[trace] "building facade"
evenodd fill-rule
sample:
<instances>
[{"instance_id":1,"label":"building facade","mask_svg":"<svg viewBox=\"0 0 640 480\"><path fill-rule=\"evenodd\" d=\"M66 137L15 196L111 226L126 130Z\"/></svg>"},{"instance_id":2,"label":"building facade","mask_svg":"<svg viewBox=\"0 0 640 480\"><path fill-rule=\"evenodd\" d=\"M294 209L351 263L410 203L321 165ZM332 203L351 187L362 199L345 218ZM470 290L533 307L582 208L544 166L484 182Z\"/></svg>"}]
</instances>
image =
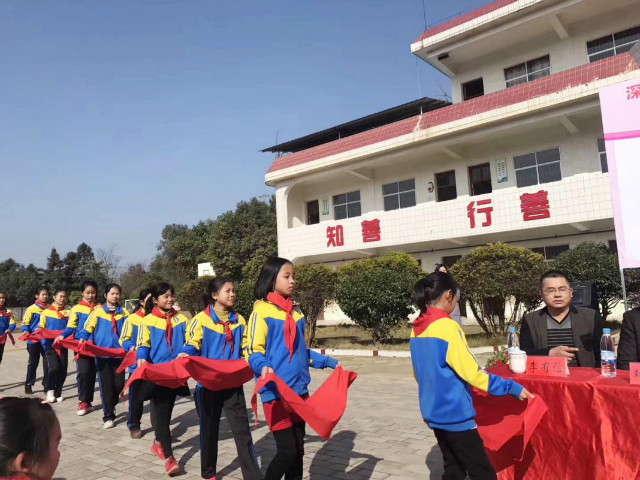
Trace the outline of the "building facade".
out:
<instances>
[{"instance_id":1,"label":"building facade","mask_svg":"<svg viewBox=\"0 0 640 480\"><path fill-rule=\"evenodd\" d=\"M405 250L416 258L427 271L439 263L451 264L475 246L500 241L534 249L550 260L575 244L585 241L608 242L615 249L615 236L598 95L601 87L640 77L640 68L630 51L640 38L640 0L497 0L484 7L429 29L411 45L411 52L451 78L453 104L434 104L411 115L328 141L311 136L268 151L291 152L277 157L266 174L266 184L276 187L279 255L301 263L324 263L337 266L352 259Z\"/></svg>"}]
</instances>

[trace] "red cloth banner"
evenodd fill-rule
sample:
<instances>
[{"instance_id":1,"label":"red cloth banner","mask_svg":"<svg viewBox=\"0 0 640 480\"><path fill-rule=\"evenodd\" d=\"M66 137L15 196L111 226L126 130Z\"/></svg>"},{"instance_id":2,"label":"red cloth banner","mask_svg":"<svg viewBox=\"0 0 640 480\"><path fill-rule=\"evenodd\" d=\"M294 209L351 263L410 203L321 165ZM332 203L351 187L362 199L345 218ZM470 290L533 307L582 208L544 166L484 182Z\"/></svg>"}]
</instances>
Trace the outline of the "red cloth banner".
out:
<instances>
[{"instance_id":1,"label":"red cloth banner","mask_svg":"<svg viewBox=\"0 0 640 480\"><path fill-rule=\"evenodd\" d=\"M13 345L15 346L15 340L11 332L6 332L0 336L0 345L4 345L8 337L12 344Z\"/></svg>"},{"instance_id":2,"label":"red cloth banner","mask_svg":"<svg viewBox=\"0 0 640 480\"><path fill-rule=\"evenodd\" d=\"M616 378L604 378L598 369L582 368L570 368L570 377L547 377L512 374L505 365L488 369L491 373L509 378L513 378L533 394L542 398L550 408L530 435L530 440L524 449L524 455L518 460L523 441L516 436L496 450L488 449L489 456L497 471L500 480L535 480L544 479L581 480L589 478L600 479L640 479L640 464L637 460L637 447L640 443L640 431L634 421L640 399L640 386L630 384L629 371L619 371ZM507 397L483 397L475 394L474 403L478 412L476 419L482 436L482 425L498 424L500 414L505 421L510 421L507 417L513 414L525 414L526 410L517 411L517 400ZM487 440L487 447L491 442L490 435Z\"/></svg>"},{"instance_id":3,"label":"red cloth banner","mask_svg":"<svg viewBox=\"0 0 640 480\"><path fill-rule=\"evenodd\" d=\"M245 360L215 360L199 357L182 357L166 363L158 364L153 364L146 362L135 370L128 380L123 390L123 394L135 380L145 380L163 386L175 389L185 386L189 378L192 378L209 390L216 391L237 388L253 378L253 373Z\"/></svg>"},{"instance_id":4,"label":"red cloth banner","mask_svg":"<svg viewBox=\"0 0 640 480\"><path fill-rule=\"evenodd\" d=\"M357 373L338 367L320 387L314 394L306 399L302 398L296 393L282 380L273 373L268 374L257 382L251 402L256 420L256 427L258 422L257 401L258 391L271 382L275 384L281 401L285 404L307 423L319 435L326 440L330 438L333 430L344 413L347 403L347 391L349 387L357 377Z\"/></svg>"}]
</instances>

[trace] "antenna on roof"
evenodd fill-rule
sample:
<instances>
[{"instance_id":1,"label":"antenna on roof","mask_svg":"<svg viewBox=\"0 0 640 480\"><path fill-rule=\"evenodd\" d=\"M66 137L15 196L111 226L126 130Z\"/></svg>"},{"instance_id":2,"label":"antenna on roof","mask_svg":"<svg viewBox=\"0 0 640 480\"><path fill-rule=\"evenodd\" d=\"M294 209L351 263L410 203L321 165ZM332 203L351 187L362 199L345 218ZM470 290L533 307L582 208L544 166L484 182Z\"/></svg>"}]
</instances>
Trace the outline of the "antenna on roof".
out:
<instances>
[{"instance_id":1,"label":"antenna on roof","mask_svg":"<svg viewBox=\"0 0 640 480\"><path fill-rule=\"evenodd\" d=\"M421 81L420 77L418 61L418 57L416 56L415 55L416 69L418 92L418 97L419 99L422 98L421 89ZM422 106L421 108L421 115L422 113Z\"/></svg>"},{"instance_id":2,"label":"antenna on roof","mask_svg":"<svg viewBox=\"0 0 640 480\"><path fill-rule=\"evenodd\" d=\"M437 84L442 94L442 95L447 102L451 102L452 99L439 82L437 82Z\"/></svg>"},{"instance_id":3,"label":"antenna on roof","mask_svg":"<svg viewBox=\"0 0 640 480\"><path fill-rule=\"evenodd\" d=\"M422 0L423 13L424 27L425 32L427 29L426 11L426 7L425 2L427 0Z\"/></svg>"}]
</instances>

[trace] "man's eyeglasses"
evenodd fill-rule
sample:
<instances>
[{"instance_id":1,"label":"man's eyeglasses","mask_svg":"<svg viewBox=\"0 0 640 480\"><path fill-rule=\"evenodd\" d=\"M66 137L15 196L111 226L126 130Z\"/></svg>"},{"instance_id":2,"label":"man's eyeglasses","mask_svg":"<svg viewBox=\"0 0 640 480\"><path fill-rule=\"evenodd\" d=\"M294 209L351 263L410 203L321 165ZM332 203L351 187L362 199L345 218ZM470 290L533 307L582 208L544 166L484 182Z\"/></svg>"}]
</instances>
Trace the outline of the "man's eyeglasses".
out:
<instances>
[{"instance_id":1,"label":"man's eyeglasses","mask_svg":"<svg viewBox=\"0 0 640 480\"><path fill-rule=\"evenodd\" d=\"M558 292L562 294L566 294L572 291L573 290L569 287L561 287L557 288L547 288L541 291L545 295L552 295Z\"/></svg>"}]
</instances>

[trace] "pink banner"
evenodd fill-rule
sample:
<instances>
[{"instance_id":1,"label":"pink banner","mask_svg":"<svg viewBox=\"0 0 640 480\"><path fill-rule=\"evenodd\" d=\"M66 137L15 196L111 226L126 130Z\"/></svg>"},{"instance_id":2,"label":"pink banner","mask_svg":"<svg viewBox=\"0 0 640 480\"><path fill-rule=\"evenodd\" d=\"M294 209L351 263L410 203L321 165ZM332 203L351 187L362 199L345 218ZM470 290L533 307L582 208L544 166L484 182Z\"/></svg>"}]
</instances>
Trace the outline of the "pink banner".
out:
<instances>
[{"instance_id":1,"label":"pink banner","mask_svg":"<svg viewBox=\"0 0 640 480\"><path fill-rule=\"evenodd\" d=\"M640 268L640 216L637 209L640 204L640 189L638 183L640 176L640 78L602 88L600 92L600 98L613 207L618 253L621 268Z\"/></svg>"}]
</instances>

